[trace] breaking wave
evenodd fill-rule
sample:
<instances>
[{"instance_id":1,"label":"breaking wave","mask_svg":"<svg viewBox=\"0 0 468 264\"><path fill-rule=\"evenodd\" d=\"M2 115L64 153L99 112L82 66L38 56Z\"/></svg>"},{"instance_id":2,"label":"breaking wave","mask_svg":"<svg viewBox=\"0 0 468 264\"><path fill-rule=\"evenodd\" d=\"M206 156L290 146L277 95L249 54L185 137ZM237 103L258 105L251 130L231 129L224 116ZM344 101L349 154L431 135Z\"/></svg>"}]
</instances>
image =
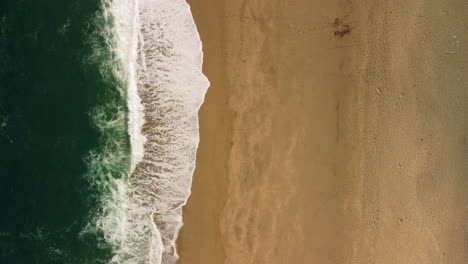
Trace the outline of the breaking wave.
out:
<instances>
[{"instance_id":1,"label":"breaking wave","mask_svg":"<svg viewBox=\"0 0 468 264\"><path fill-rule=\"evenodd\" d=\"M101 207L84 232L102 232L105 243L111 245L113 252L111 263L147 263L164 264L175 263L178 258L175 242L182 224L182 207L189 197L199 139L198 112L209 84L202 72L202 45L188 5L184 0L102 0L102 13L97 20L101 23L99 35L104 41L111 54L102 65L103 73L114 77L121 97L126 99L126 105L111 103L95 109L92 114L94 122L101 132L103 142L101 152L92 152L88 157L89 175L92 182L101 189ZM126 158L124 138L117 136L127 132L130 139L131 156ZM95 56L99 57L102 49L95 47Z\"/></svg>"}]
</instances>

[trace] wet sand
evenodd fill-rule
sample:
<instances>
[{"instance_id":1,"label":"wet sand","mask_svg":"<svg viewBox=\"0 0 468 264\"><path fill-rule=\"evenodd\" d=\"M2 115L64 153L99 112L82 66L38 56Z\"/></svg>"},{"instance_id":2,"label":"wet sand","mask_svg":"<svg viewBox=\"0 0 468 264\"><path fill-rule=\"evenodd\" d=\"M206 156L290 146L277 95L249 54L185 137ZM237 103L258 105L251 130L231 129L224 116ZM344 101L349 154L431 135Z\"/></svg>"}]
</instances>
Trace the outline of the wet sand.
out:
<instances>
[{"instance_id":1,"label":"wet sand","mask_svg":"<svg viewBox=\"0 0 468 264\"><path fill-rule=\"evenodd\" d=\"M191 0L192 9L204 46L204 72L212 83L200 112L200 143L191 197L184 211L184 225L178 243L181 264L214 263L385 263L468 263L468 213L467 138L468 28L465 21L468 16L468 2L462 0L434 1L365 1L253 0L249 1Z\"/></svg>"}]
</instances>

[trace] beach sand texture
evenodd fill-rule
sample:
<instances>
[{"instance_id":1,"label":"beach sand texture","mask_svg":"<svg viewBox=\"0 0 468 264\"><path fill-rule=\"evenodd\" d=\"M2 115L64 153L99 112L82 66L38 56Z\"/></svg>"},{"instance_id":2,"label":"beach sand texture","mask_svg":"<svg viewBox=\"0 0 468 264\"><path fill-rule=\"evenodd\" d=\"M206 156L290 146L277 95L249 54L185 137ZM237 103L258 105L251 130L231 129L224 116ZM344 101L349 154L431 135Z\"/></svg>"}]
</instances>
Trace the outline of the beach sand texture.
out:
<instances>
[{"instance_id":1,"label":"beach sand texture","mask_svg":"<svg viewBox=\"0 0 468 264\"><path fill-rule=\"evenodd\" d=\"M178 243L181 264L342 263L409 263L441 263L456 264L468 263L468 210L467 141L468 25L468 2L463 0L365 1L343 0L189 0L204 46L204 72L212 83L200 113L200 142L191 196L184 210L184 224Z\"/></svg>"}]
</instances>

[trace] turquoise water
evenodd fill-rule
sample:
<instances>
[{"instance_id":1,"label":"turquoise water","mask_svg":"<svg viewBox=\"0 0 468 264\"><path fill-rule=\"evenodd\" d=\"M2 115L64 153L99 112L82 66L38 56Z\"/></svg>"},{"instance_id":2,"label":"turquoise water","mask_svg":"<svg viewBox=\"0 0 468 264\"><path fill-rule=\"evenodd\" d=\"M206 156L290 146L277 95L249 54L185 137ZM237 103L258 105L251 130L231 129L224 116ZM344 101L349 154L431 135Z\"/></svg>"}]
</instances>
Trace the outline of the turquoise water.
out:
<instances>
[{"instance_id":1,"label":"turquoise water","mask_svg":"<svg viewBox=\"0 0 468 264\"><path fill-rule=\"evenodd\" d=\"M0 1L0 209L0 263L107 263L112 255L112 247L105 242L102 231L86 228L102 210L102 196L112 188L106 177L126 177L130 168L130 145L127 133L126 97L122 81L114 76L115 59L103 29L110 21L103 21L101 3L96 0L21 0L21 1Z\"/></svg>"}]
</instances>

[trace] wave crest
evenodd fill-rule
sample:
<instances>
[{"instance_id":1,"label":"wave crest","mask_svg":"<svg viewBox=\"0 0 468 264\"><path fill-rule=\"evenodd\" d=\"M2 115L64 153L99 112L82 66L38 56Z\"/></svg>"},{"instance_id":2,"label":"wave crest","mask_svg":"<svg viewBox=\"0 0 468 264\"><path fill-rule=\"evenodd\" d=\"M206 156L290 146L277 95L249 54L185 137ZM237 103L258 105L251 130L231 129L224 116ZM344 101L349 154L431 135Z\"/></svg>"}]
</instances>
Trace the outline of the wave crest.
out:
<instances>
[{"instance_id":1,"label":"wave crest","mask_svg":"<svg viewBox=\"0 0 468 264\"><path fill-rule=\"evenodd\" d=\"M182 0L103 0L103 17L110 23L108 44L114 51L118 64L114 73L119 79L125 81L128 110L128 129L132 151L130 177L118 177L98 171L92 173L104 178L104 184L110 186L103 195L103 209L96 222L96 227L104 233L104 239L114 247L114 256L111 263L175 263L178 258L175 242L182 224L182 207L186 202L190 192L199 138L198 112L209 84L208 79L201 73L203 53L200 40L188 4ZM108 120L102 114L96 113L95 118L104 122L95 122L100 125L104 134L108 126L113 127L113 120L120 124L120 118ZM109 161L109 157L94 155L94 169ZM107 151L116 151L111 145Z\"/></svg>"}]
</instances>

